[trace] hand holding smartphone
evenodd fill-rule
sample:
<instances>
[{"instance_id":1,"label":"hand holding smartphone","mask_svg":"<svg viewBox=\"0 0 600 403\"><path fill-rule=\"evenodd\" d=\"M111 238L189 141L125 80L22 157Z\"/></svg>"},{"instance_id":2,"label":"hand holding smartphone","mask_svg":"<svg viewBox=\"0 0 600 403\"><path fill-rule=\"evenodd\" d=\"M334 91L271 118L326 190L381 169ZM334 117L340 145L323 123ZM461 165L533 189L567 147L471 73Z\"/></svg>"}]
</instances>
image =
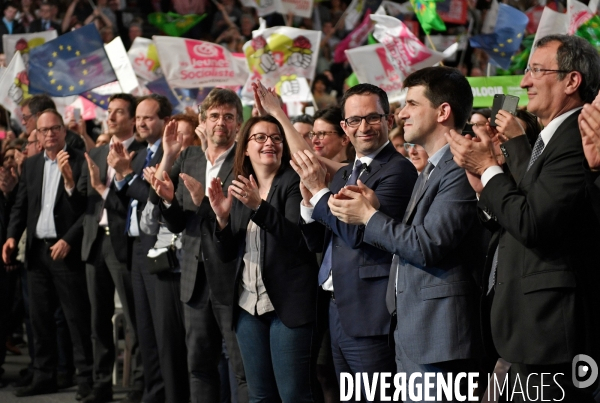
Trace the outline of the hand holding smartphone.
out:
<instances>
[{"instance_id":1,"label":"hand holding smartphone","mask_svg":"<svg viewBox=\"0 0 600 403\"><path fill-rule=\"evenodd\" d=\"M504 110L514 115L516 112L519 100L519 97L511 95L500 94L496 94L494 97L492 108L490 123L490 126L497 126L495 119L497 114L500 109Z\"/></svg>"}]
</instances>

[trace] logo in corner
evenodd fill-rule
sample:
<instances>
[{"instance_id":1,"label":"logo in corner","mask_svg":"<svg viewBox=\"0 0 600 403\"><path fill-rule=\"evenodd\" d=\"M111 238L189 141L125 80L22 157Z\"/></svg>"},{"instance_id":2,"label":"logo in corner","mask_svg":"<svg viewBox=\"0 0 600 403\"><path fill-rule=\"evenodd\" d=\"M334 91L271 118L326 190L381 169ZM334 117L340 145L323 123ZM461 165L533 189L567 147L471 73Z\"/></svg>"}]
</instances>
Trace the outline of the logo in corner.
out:
<instances>
[{"instance_id":1,"label":"logo in corner","mask_svg":"<svg viewBox=\"0 0 600 403\"><path fill-rule=\"evenodd\" d=\"M580 388L586 388L594 384L598 377L598 364L589 356L584 354L580 354L575 356L572 362L572 380L575 387Z\"/></svg>"}]
</instances>

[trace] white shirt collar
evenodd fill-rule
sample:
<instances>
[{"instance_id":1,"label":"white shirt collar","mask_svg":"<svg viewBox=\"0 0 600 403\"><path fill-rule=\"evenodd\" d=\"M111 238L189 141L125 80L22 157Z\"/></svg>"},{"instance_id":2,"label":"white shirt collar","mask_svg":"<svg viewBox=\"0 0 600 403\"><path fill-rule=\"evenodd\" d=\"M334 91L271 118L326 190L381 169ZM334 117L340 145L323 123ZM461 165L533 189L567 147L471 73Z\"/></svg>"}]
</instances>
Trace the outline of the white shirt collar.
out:
<instances>
[{"instance_id":1,"label":"white shirt collar","mask_svg":"<svg viewBox=\"0 0 600 403\"><path fill-rule=\"evenodd\" d=\"M355 164L357 159L358 160L359 159L364 165L368 166L373 160L385 147L389 143L389 139L379 148L372 153L368 155L359 158L357 157L354 162L353 167Z\"/></svg>"},{"instance_id":2,"label":"white shirt collar","mask_svg":"<svg viewBox=\"0 0 600 403\"><path fill-rule=\"evenodd\" d=\"M570 116L574 113L583 108L581 107L577 107L566 112L553 119L540 133L541 138L544 142L544 148L549 142L560 125Z\"/></svg>"}]
</instances>

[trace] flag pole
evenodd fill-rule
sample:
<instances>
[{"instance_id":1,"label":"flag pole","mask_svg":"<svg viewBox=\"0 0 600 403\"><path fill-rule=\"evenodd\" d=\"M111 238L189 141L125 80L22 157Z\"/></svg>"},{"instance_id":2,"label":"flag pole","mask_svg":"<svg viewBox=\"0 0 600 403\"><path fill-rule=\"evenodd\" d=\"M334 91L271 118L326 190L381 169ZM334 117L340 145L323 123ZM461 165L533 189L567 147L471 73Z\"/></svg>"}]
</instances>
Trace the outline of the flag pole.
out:
<instances>
[{"instance_id":1,"label":"flag pole","mask_svg":"<svg viewBox=\"0 0 600 403\"><path fill-rule=\"evenodd\" d=\"M426 33L426 38L428 39L429 43L431 46L432 50L436 51L437 53L437 50L429 34ZM443 60L438 63L442 66L444 66L443 61Z\"/></svg>"},{"instance_id":2,"label":"flag pole","mask_svg":"<svg viewBox=\"0 0 600 403\"><path fill-rule=\"evenodd\" d=\"M489 61L487 64L487 77L490 77L491 75L491 64Z\"/></svg>"}]
</instances>

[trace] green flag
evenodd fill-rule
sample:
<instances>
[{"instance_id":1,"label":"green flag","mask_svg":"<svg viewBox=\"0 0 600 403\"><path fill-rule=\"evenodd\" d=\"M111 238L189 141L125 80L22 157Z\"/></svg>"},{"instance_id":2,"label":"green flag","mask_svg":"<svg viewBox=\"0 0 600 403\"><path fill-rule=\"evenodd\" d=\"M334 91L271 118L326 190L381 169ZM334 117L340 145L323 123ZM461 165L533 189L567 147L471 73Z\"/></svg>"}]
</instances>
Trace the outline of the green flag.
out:
<instances>
[{"instance_id":1,"label":"green flag","mask_svg":"<svg viewBox=\"0 0 600 403\"><path fill-rule=\"evenodd\" d=\"M200 15L193 14L181 15L171 12L166 13L151 13L148 17L149 22L161 30L166 34L170 36L180 37L186 32L206 17L206 14Z\"/></svg>"},{"instance_id":2,"label":"green flag","mask_svg":"<svg viewBox=\"0 0 600 403\"><path fill-rule=\"evenodd\" d=\"M350 88L360 83L355 73L354 72L349 76L347 77L345 81L349 88Z\"/></svg>"},{"instance_id":3,"label":"green flag","mask_svg":"<svg viewBox=\"0 0 600 403\"><path fill-rule=\"evenodd\" d=\"M596 15L584 23L578 28L576 32L576 36L582 37L592 44L600 52L600 17Z\"/></svg>"},{"instance_id":4,"label":"green flag","mask_svg":"<svg viewBox=\"0 0 600 403\"><path fill-rule=\"evenodd\" d=\"M411 4L424 32L429 35L432 30L442 31L446 31L446 27L440 16L437 14L436 7L436 1L432 0L410 0Z\"/></svg>"}]
</instances>

